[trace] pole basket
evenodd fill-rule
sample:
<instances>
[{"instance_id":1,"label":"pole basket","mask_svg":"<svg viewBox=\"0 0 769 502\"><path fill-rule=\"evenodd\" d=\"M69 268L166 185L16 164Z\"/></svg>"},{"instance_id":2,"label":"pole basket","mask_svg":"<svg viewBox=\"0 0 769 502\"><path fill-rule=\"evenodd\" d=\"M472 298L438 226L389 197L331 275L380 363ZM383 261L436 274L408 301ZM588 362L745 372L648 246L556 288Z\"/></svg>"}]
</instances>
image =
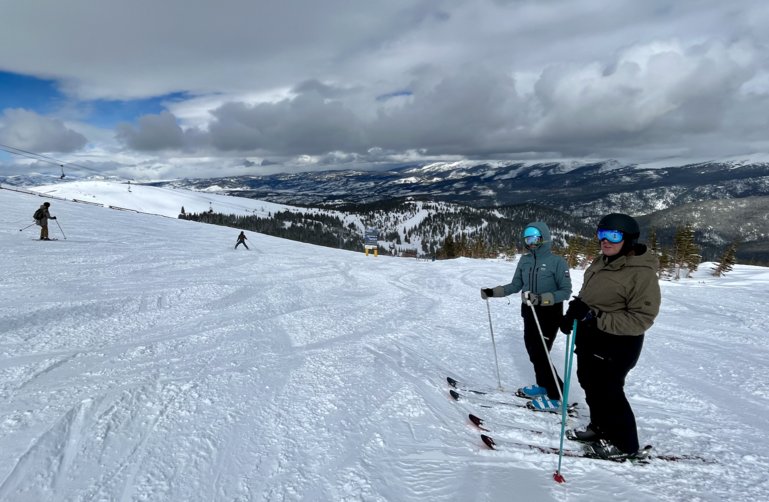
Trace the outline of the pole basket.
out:
<instances>
[{"instance_id":1,"label":"pole basket","mask_svg":"<svg viewBox=\"0 0 769 502\"><path fill-rule=\"evenodd\" d=\"M553 478L555 482L560 483L565 483L566 480L565 479L559 471L557 471L553 474Z\"/></svg>"}]
</instances>

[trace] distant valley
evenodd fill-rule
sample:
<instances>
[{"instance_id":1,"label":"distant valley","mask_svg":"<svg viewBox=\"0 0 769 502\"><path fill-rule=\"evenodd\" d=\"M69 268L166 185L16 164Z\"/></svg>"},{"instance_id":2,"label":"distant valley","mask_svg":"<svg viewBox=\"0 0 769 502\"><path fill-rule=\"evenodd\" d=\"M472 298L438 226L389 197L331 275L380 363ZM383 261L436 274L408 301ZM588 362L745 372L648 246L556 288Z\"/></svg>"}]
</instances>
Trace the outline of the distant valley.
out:
<instances>
[{"instance_id":1,"label":"distant valley","mask_svg":"<svg viewBox=\"0 0 769 502\"><path fill-rule=\"evenodd\" d=\"M692 223L706 259L715 259L730 242L737 240L741 242L737 257L751 263L769 263L769 163L716 162L693 164L679 167L647 168L610 161L602 162L572 162L520 163L462 161L462 162L401 166L384 172L340 171L171 181L157 184L200 190L214 190L221 193L302 206L346 207L352 204L365 205L404 200L441 201L482 209L532 204L563 212L565 219L574 219L573 226L592 225L601 215L614 211L625 212L637 216L645 229L654 226L663 242L671 240L676 226Z\"/></svg>"}]
</instances>

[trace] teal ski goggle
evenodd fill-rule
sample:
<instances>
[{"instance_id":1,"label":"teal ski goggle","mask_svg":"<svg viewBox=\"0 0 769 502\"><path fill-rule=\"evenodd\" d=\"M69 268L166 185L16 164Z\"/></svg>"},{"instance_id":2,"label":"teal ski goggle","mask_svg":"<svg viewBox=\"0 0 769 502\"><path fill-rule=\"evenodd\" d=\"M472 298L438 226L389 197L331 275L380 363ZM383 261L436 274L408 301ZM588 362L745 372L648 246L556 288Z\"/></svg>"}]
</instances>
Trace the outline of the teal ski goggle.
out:
<instances>
[{"instance_id":1,"label":"teal ski goggle","mask_svg":"<svg viewBox=\"0 0 769 502\"><path fill-rule=\"evenodd\" d=\"M624 240L624 235L622 231L616 230L609 230L599 229L597 232L597 237L599 241L606 240L611 243L618 243Z\"/></svg>"}]
</instances>

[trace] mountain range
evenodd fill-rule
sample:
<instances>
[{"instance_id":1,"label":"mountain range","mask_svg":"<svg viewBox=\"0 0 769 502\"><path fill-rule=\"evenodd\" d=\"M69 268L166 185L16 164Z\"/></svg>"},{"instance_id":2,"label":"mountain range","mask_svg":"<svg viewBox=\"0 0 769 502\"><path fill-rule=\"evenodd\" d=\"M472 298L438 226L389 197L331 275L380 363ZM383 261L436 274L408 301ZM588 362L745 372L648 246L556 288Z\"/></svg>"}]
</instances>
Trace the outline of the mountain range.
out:
<instances>
[{"instance_id":1,"label":"mountain range","mask_svg":"<svg viewBox=\"0 0 769 502\"><path fill-rule=\"evenodd\" d=\"M644 230L654 226L662 241L671 241L676 228L688 223L692 225L706 257L713 260L731 242L740 241L738 256L741 260L756 263L769 263L769 163L739 162L706 162L673 167L644 167L610 160L597 162L444 162L420 165L405 165L381 172L359 171L334 171L167 181L156 184L200 190L207 190L282 203L307 206L343 206L351 203L368 204L384 201L412 199L449 202L481 208L529 204L535 204L558 210L584 223L593 224L601 215L611 212L624 212L637 216Z\"/></svg>"},{"instance_id":2,"label":"mountain range","mask_svg":"<svg viewBox=\"0 0 769 502\"><path fill-rule=\"evenodd\" d=\"M769 264L769 162L709 162L667 167L647 167L610 161L533 162L479 161L444 162L396 166L385 171L359 171L345 170L199 179L184 179L143 183L152 186L178 188L256 199L288 205L356 211L360 213L379 211L385 206L389 212L399 212L398 204L411 204L415 201L440 202L468 206L476 215L485 213L498 217L503 207L533 204L563 213L560 223L567 235L575 229L592 226L601 215L611 212L624 212L638 217L644 231L654 227L662 243L671 242L676 228L688 223L692 225L705 258L717 259L719 253L733 241L739 241L738 258L743 262ZM3 183L21 185L42 184L38 178L8 178ZM413 207L400 212L413 212ZM43 183L52 183L50 177Z\"/></svg>"},{"instance_id":3,"label":"mountain range","mask_svg":"<svg viewBox=\"0 0 769 502\"><path fill-rule=\"evenodd\" d=\"M633 214L646 214L663 209L698 201L769 195L769 163L714 162L693 164L677 167L650 168L622 164L616 161L522 163L460 161L401 166L385 171L331 171L168 181L157 184L204 190L215 189L234 194L288 204L307 205L350 203L364 203L409 197L439 201L446 201L481 207L534 203L544 205L580 216L595 216L613 208L618 208Z\"/></svg>"}]
</instances>

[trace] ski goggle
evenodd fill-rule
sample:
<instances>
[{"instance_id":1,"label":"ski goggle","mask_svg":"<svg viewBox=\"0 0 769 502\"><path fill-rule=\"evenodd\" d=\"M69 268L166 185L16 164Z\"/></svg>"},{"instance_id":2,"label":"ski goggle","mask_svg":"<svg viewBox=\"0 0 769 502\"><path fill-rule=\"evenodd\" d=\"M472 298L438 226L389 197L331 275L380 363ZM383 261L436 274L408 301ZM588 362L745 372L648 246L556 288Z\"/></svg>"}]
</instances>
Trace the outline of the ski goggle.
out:
<instances>
[{"instance_id":1,"label":"ski goggle","mask_svg":"<svg viewBox=\"0 0 769 502\"><path fill-rule=\"evenodd\" d=\"M541 243L543 238L539 235L533 235L531 236L524 237L524 243L528 246Z\"/></svg>"},{"instance_id":2,"label":"ski goggle","mask_svg":"<svg viewBox=\"0 0 769 502\"><path fill-rule=\"evenodd\" d=\"M622 231L616 230L609 230L599 229L597 232L597 237L599 241L606 240L611 243L618 243L624 240L624 235Z\"/></svg>"}]
</instances>

